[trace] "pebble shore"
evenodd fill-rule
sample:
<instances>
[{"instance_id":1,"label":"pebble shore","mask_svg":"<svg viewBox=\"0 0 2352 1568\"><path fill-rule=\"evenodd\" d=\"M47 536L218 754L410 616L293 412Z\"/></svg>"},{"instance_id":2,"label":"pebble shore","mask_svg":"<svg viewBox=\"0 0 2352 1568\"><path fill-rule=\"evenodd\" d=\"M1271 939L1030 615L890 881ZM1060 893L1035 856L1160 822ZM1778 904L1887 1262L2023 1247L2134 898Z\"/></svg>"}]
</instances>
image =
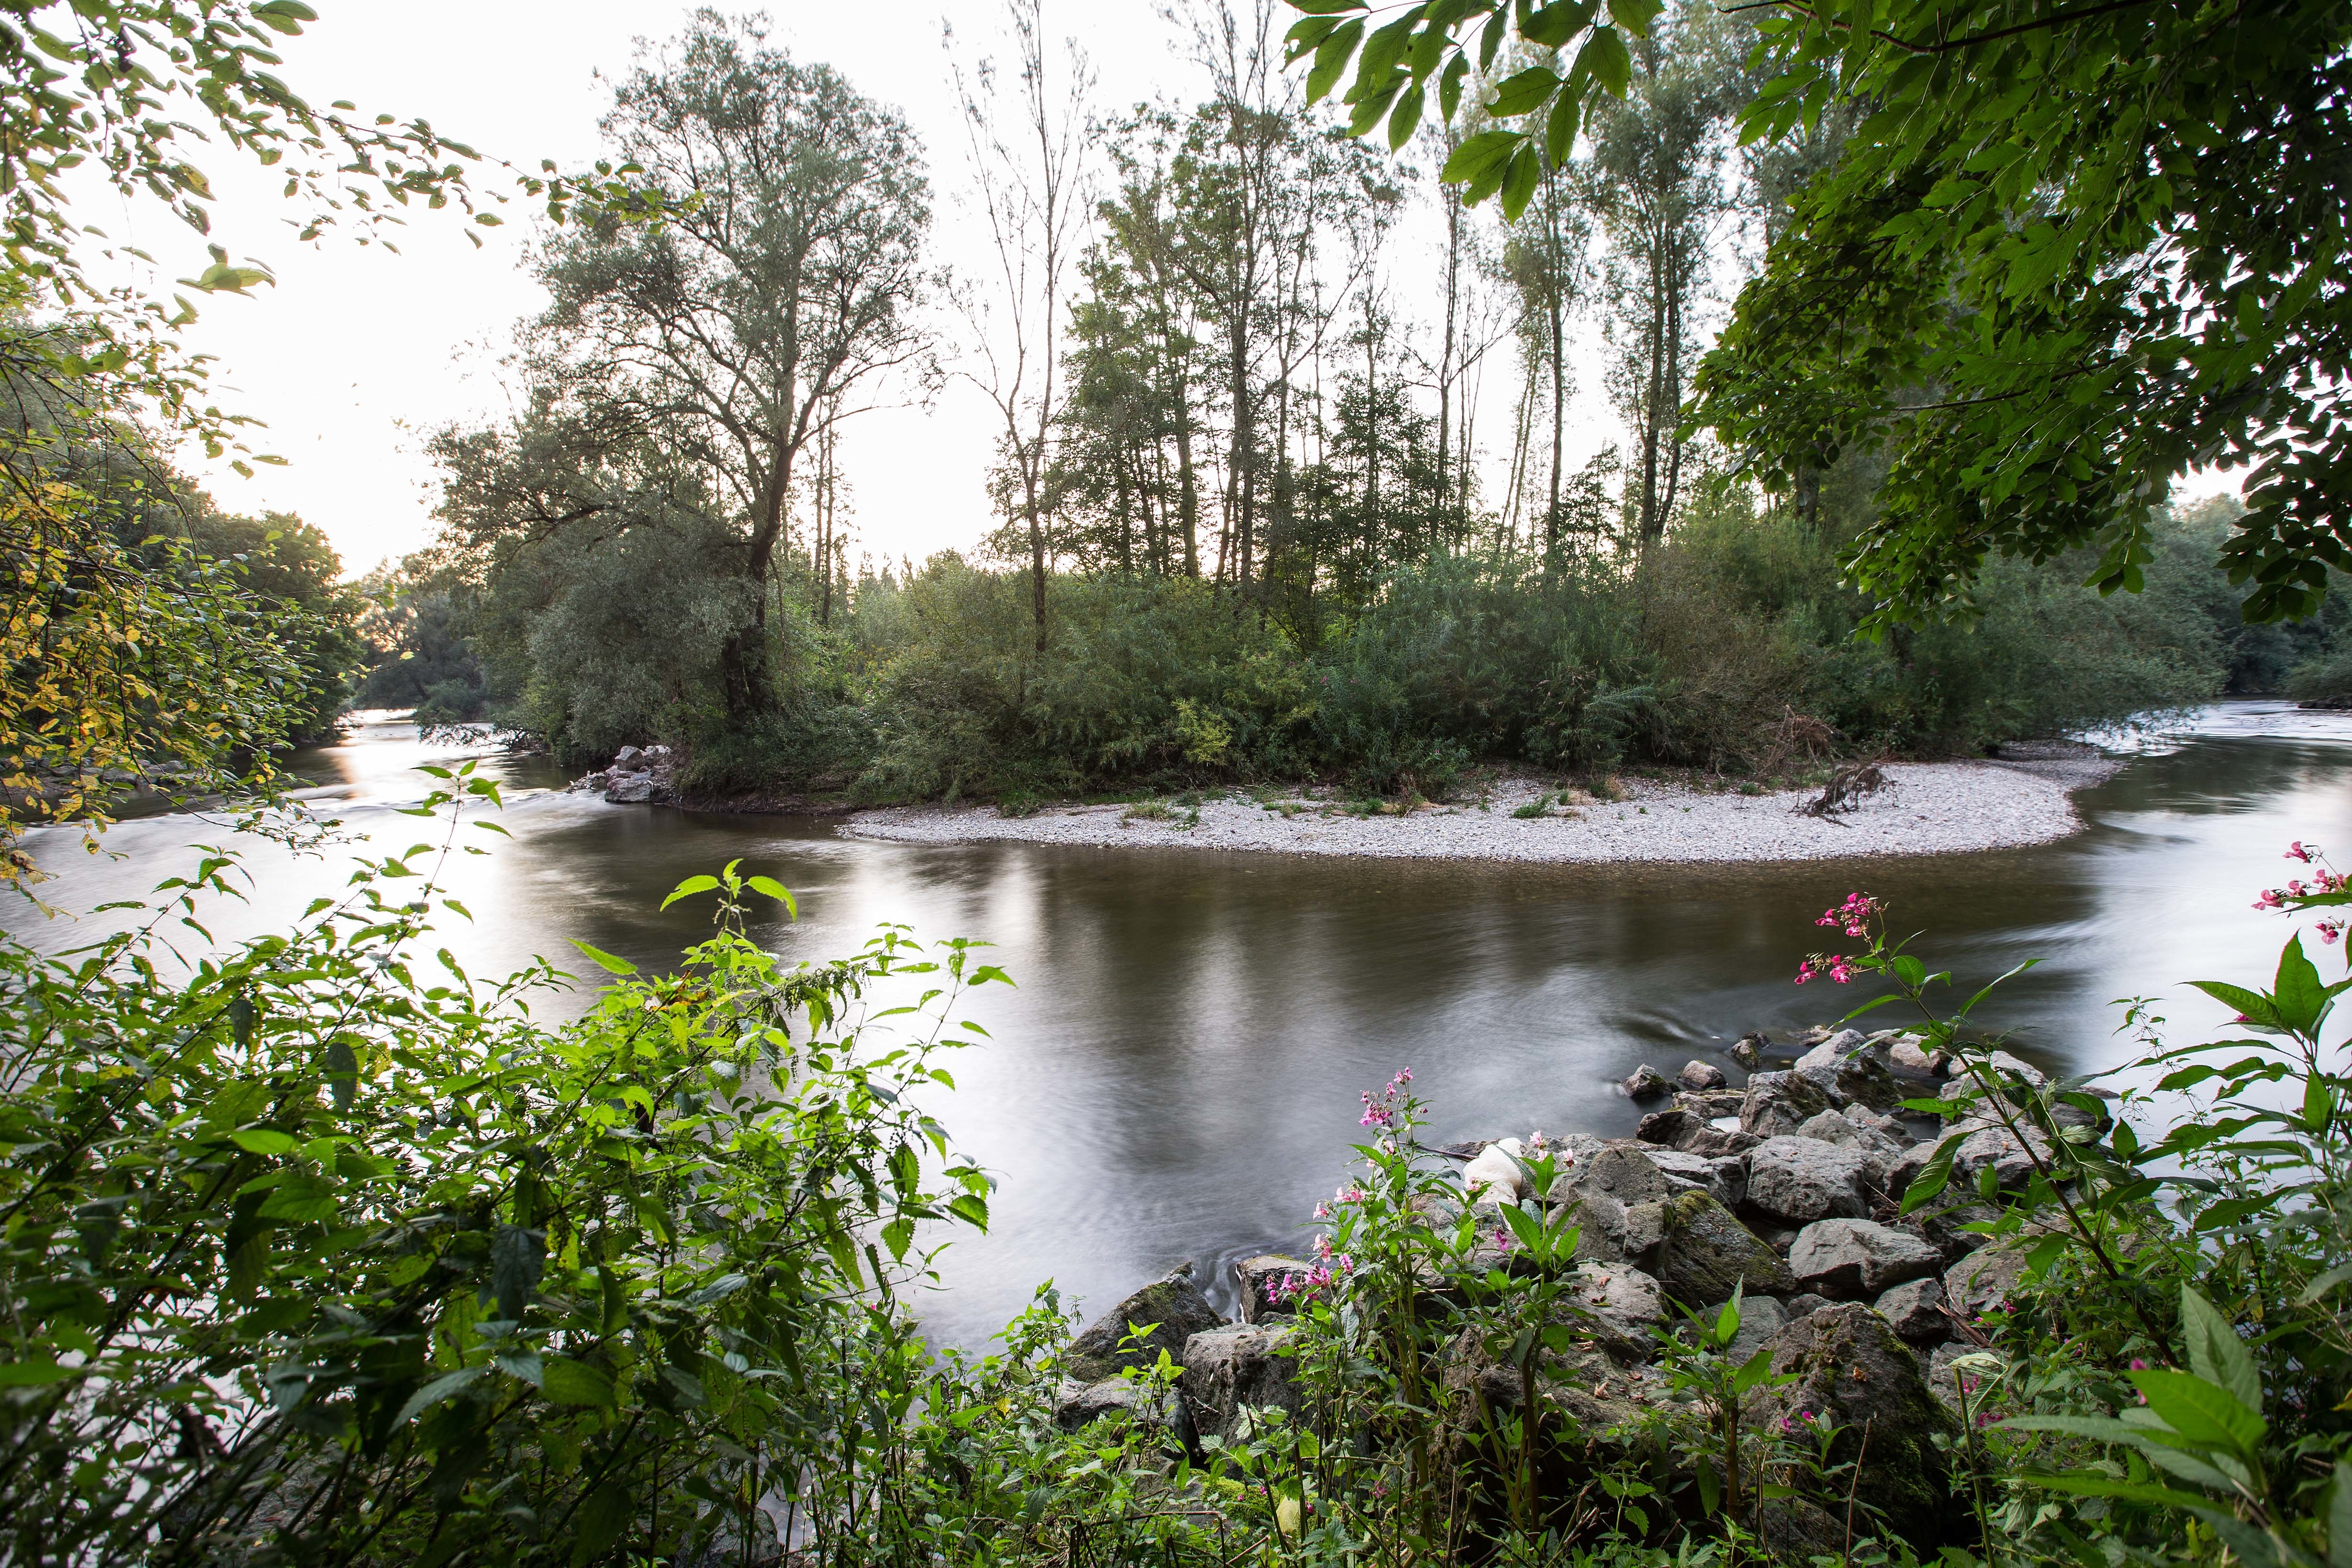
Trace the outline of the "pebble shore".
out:
<instances>
[{"instance_id":1,"label":"pebble shore","mask_svg":"<svg viewBox=\"0 0 2352 1568\"><path fill-rule=\"evenodd\" d=\"M1208 797L1199 807L1197 823L1139 816L1120 805L1048 806L1030 816L1007 817L990 806L898 806L859 813L839 829L847 836L914 843L1022 842L1105 847L1146 846L1406 859L1456 859L1550 863L1783 861L1965 852L2040 844L2066 837L2082 826L2071 793L2111 777L2124 764L2084 748L2048 748L2047 754L1985 761L1887 765L1891 786L1834 818L1811 817L1800 810L1815 791L1745 795L1629 779L1622 801L1584 803L1540 816L1516 817L1514 811L1558 790L1535 778L1505 778L1483 799L1423 806L1408 816L1349 816L1328 801L1292 795L1293 815L1239 794Z\"/></svg>"}]
</instances>

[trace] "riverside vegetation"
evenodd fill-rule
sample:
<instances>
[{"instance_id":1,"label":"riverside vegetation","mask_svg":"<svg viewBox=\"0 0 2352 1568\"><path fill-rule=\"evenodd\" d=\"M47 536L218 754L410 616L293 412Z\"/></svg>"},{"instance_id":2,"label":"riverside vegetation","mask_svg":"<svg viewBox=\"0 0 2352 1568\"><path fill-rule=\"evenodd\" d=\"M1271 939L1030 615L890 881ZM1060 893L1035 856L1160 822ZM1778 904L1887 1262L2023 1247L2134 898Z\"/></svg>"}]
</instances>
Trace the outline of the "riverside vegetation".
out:
<instances>
[{"instance_id":1,"label":"riverside vegetation","mask_svg":"<svg viewBox=\"0 0 2352 1568\"><path fill-rule=\"evenodd\" d=\"M961 1563L1850 1562L2210 1562L2321 1568L2352 1535L2342 1290L2352 1285L2345 1194L2352 1098L2328 983L2293 938L2269 987L2202 986L2240 1013L2241 1037L2177 1047L2135 1005L2153 1086L2116 1096L2028 1068L1981 1031L1991 985L1943 1013L1945 987L1861 893L1822 917L1853 948L1808 959L1799 978L1880 979L1914 1016L1874 1037L1845 1029L1733 1094L1705 1063L1635 1141L1531 1135L1463 1152L1422 1145L1409 1072L1362 1101L1366 1140L1304 1255L1244 1266L1244 1325L1228 1326L1181 1272L1075 1335L1050 1285L983 1356L923 1342L910 1298L957 1227L986 1226L990 1178L961 1160L940 1116L964 993L1003 980L969 942L924 944L895 927L842 962L785 967L742 936L746 903L791 895L736 868L684 881L668 900L713 900L717 929L661 977L583 946L611 978L576 1024L531 1017L548 965L488 984L466 973L435 928L465 913L436 883L498 792L460 767L417 810L439 827L285 931L208 953L184 979L162 934L229 889L226 858L163 885L142 926L58 959L7 950L11 1040L0 1155L9 1344L0 1370L0 1486L15 1561L93 1563ZM2304 873L2261 898L2336 942L2352 893L2312 848Z\"/></svg>"},{"instance_id":2,"label":"riverside vegetation","mask_svg":"<svg viewBox=\"0 0 2352 1568\"><path fill-rule=\"evenodd\" d=\"M267 832L275 759L340 694L335 572L303 528L218 518L160 455L264 462L177 335L205 295L268 286L224 247L169 300L110 284L122 257L67 205L70 169L211 233L198 137L282 174L305 236L379 237L414 207L489 227L516 196L542 212L551 310L527 331L513 426L446 434L453 556L378 580L379 680L446 716L504 702L561 748L675 736L712 788L869 778L877 791L1066 789L1159 771L1328 769L1389 787L1495 753L1584 766L1612 752L1766 769L1810 748L1949 747L2212 689L2228 659L2340 680L2329 572L2343 570L2341 100L2352 17L2340 5L2043 7L1995 0L1742 12L1423 0L1374 26L1354 0L1300 0L1285 74L1267 8L1208 13L1209 106L1121 121L1117 188L1079 200L1034 9L1015 11L1023 136L975 92L974 184L1011 212L998 354L971 373L1004 417L996 564L851 574L835 428L880 380L926 360L908 311L929 215L919 151L896 114L716 17L620 85L608 162L576 174L514 171L415 121L312 104L277 74L306 5L80 0L0 25L0 374L4 827L103 811L141 775L229 800ZM1678 1106L1643 1148L1528 1139L1476 1151L1482 1193L1419 1141L1408 1079L1363 1101L1368 1133L1319 1242L1254 1282L1245 1329L1206 1322L1179 1280L1079 1332L1049 1287L985 1355L924 1344L908 1298L956 1230L987 1224L990 1189L939 1118L966 992L1003 980L973 945L890 930L835 963L788 968L744 938L746 907L788 894L732 865L676 890L715 906L713 935L659 976L583 949L610 976L585 1016L555 1026L531 1010L556 971L467 974L437 873L488 821L496 787L457 767L415 809L426 835L278 934L218 943L204 922L238 872L222 850L81 952L0 947L0 1531L20 1563L1836 1563L2352 1564L2343 990L2292 940L2268 985L2207 984L2239 1017L2223 1040L2176 1047L2135 1006L2155 1085L2115 1101L2022 1070L1858 894L1806 978L1878 982L1917 1016L1747 1085L1738 1135ZM1423 365L1369 280L1403 176L1354 137L1434 163L1460 283L1477 201L1512 214L1495 285L1520 372L1507 494L1475 495L1466 293ZM1735 113L1753 134L1766 263L1705 368L1697 314ZM1587 300L1605 310L1629 456L1575 473L1562 460L1566 324ZM2304 846L2297 877L2263 897L2332 942L2352 892ZM2171 517L2168 487L2200 462L2251 468L2244 510ZM1893 1108L1948 1125L1905 1146L1869 1098L1913 1058L1958 1070ZM715 147L745 184L683 179ZM1346 115L1322 135L1288 84Z\"/></svg>"}]
</instances>

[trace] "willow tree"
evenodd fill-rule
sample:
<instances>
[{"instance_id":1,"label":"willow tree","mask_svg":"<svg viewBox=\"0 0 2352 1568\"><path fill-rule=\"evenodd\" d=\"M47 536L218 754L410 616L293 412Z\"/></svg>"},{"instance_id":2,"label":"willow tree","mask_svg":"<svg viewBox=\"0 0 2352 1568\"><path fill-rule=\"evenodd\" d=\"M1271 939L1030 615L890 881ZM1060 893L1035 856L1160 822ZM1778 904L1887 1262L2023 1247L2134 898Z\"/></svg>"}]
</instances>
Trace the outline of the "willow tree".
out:
<instances>
[{"instance_id":1,"label":"willow tree","mask_svg":"<svg viewBox=\"0 0 2352 1568\"><path fill-rule=\"evenodd\" d=\"M719 659L726 710L739 723L772 705L775 690L767 652L771 591L800 464L822 435L884 396L889 372L921 369L928 342L910 308L922 279L921 247L929 219L927 183L915 137L899 115L863 97L829 66L802 64L766 44L758 26L701 13L678 42L629 73L603 127L616 153L683 209L658 228L599 216L550 238L538 273L554 298L529 336L537 405L637 433L682 463L733 511L725 550L748 585L746 622L727 641ZM592 497L582 497L583 515L598 515Z\"/></svg>"}]
</instances>

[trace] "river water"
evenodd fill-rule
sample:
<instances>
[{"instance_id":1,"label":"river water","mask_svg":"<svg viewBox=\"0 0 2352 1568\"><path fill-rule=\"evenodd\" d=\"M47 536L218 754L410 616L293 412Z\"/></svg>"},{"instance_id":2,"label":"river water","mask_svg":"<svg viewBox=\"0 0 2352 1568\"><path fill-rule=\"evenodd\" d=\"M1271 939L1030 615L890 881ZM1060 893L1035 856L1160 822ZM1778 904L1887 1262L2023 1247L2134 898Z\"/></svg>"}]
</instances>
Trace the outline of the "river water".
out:
<instances>
[{"instance_id":1,"label":"river water","mask_svg":"<svg viewBox=\"0 0 2352 1568\"><path fill-rule=\"evenodd\" d=\"M1927 957L1971 987L2031 957L2042 959L1983 1013L2027 1056L2066 1070L2095 1071L2127 1058L2114 999L2155 994L2182 1037L2223 1016L2180 981L2266 976L2287 924L2248 908L2255 889L2284 879L2284 845L2299 837L2352 852L2352 717L2234 701L2167 731L2118 740L2136 758L2117 777L2078 796L2088 828L2057 845L1961 856L1776 866L1610 868L1356 861L1157 848L909 845L845 839L828 821L687 814L567 795L543 761L493 759L509 799L493 856L459 862L451 887L477 918L440 932L477 976L571 951L572 936L656 966L708 930L706 913L656 908L676 881L738 858L795 889L802 918L758 928L779 952L815 959L852 951L883 921L908 921L920 936L985 938L1018 988L988 987L969 1009L993 1038L951 1063L960 1089L934 1107L965 1151L1001 1178L991 1234L956 1242L923 1316L939 1337L977 1348L1047 1277L1097 1310L1188 1257L1213 1280L1234 1257L1288 1243L1342 1173L1362 1091L1410 1065L1439 1139L1549 1131L1629 1131L1640 1114L1613 1083L1644 1059L1669 1072L1758 1026L1781 1031L1827 1020L1860 997L1790 979L1819 936L1811 917L1858 887L1890 901ZM382 721L297 760L312 809L336 816L375 854L405 847L428 825L393 814L423 795L427 752L406 723ZM117 825L95 858L67 831L35 836L50 903L85 910L189 868L212 826L168 815ZM354 845L305 858L254 844L248 900L207 917L222 939L280 926L344 879ZM47 921L18 906L0 924L47 951L90 940L107 917Z\"/></svg>"}]
</instances>

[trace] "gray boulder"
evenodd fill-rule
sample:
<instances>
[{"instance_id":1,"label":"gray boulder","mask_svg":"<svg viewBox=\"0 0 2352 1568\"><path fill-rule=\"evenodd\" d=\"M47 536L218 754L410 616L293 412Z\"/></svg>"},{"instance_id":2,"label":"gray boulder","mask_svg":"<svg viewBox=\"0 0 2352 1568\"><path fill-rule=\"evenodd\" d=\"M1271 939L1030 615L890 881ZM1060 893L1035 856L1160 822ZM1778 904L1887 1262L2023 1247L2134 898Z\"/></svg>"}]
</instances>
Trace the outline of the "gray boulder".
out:
<instances>
[{"instance_id":1,"label":"gray boulder","mask_svg":"<svg viewBox=\"0 0 2352 1568\"><path fill-rule=\"evenodd\" d=\"M1769 1041L1759 1032L1752 1032L1740 1037L1729 1049L1727 1053L1735 1063L1750 1071L1759 1068L1763 1060L1763 1053Z\"/></svg>"},{"instance_id":2,"label":"gray boulder","mask_svg":"<svg viewBox=\"0 0 2352 1568\"><path fill-rule=\"evenodd\" d=\"M1944 1268L1938 1249L1916 1237L1872 1221L1849 1218L1831 1218L1811 1223L1800 1231L1788 1257L1788 1268L1802 1289L1824 1296L1850 1300L1877 1297L1895 1285L1935 1276Z\"/></svg>"},{"instance_id":3,"label":"gray boulder","mask_svg":"<svg viewBox=\"0 0 2352 1568\"><path fill-rule=\"evenodd\" d=\"M1796 1289L1795 1280L1784 1260L1736 1218L1730 1210L1706 1193L1686 1190L1660 1205L1660 1237L1653 1254L1652 1270L1671 1299L1694 1309L1716 1306L1730 1299L1737 1287L1751 1297L1785 1294Z\"/></svg>"},{"instance_id":4,"label":"gray boulder","mask_svg":"<svg viewBox=\"0 0 2352 1568\"><path fill-rule=\"evenodd\" d=\"M606 802L614 804L648 804L656 799L657 788L656 782L650 773L615 773L609 775L604 796Z\"/></svg>"},{"instance_id":5,"label":"gray boulder","mask_svg":"<svg viewBox=\"0 0 2352 1568\"><path fill-rule=\"evenodd\" d=\"M1693 1058L1683 1067L1677 1076L1677 1081L1684 1089L1696 1091L1720 1089L1727 1086L1727 1079L1722 1068Z\"/></svg>"},{"instance_id":6,"label":"gray boulder","mask_svg":"<svg viewBox=\"0 0 2352 1568\"><path fill-rule=\"evenodd\" d=\"M618 751L614 760L614 766L624 767L639 758L646 754L642 748L635 745L625 745Z\"/></svg>"},{"instance_id":7,"label":"gray boulder","mask_svg":"<svg viewBox=\"0 0 2352 1568\"><path fill-rule=\"evenodd\" d=\"M1629 1264L1588 1261L1577 1264L1569 1282L1572 1299L1591 1318L1602 1347L1622 1362L1647 1362L1655 1348L1653 1331L1665 1322L1669 1312L1657 1279Z\"/></svg>"},{"instance_id":8,"label":"gray boulder","mask_svg":"<svg viewBox=\"0 0 2352 1568\"><path fill-rule=\"evenodd\" d=\"M1916 1347L1936 1346L1949 1337L1949 1320L1941 1309L1946 1296L1940 1279L1932 1277L1915 1279L1895 1286L1881 1294L1874 1304L1877 1311L1889 1321L1899 1337Z\"/></svg>"},{"instance_id":9,"label":"gray boulder","mask_svg":"<svg viewBox=\"0 0 2352 1568\"><path fill-rule=\"evenodd\" d=\"M1656 1149L1648 1156L1667 1180L1682 1187L1706 1192L1727 1209L1736 1209L1744 1199L1746 1182L1745 1162L1735 1158L1710 1159L1698 1153L1669 1149Z\"/></svg>"},{"instance_id":10,"label":"gray boulder","mask_svg":"<svg viewBox=\"0 0 2352 1568\"><path fill-rule=\"evenodd\" d=\"M1794 1136L1815 1139L1863 1151L1890 1164L1900 1161L1906 1148L1875 1125L1859 1122L1840 1112L1825 1111L1808 1120L1796 1131Z\"/></svg>"},{"instance_id":11,"label":"gray boulder","mask_svg":"<svg viewBox=\"0 0 2352 1568\"><path fill-rule=\"evenodd\" d=\"M1629 1144L1607 1146L1589 1158L1582 1158L1559 1176L1549 1196L1552 1202L1570 1205L1570 1220L1580 1228L1577 1257L1600 1261L1643 1261L1655 1247L1663 1229L1657 1205L1683 1189L1663 1173L1643 1147Z\"/></svg>"},{"instance_id":12,"label":"gray boulder","mask_svg":"<svg viewBox=\"0 0 2352 1568\"><path fill-rule=\"evenodd\" d=\"M1659 1098L1672 1091L1672 1083L1652 1065L1643 1063L1622 1081L1622 1086L1629 1097L1638 1100Z\"/></svg>"},{"instance_id":13,"label":"gray boulder","mask_svg":"<svg viewBox=\"0 0 2352 1568\"><path fill-rule=\"evenodd\" d=\"M1792 1071L1815 1085L1838 1107L1858 1102L1881 1110L1893 1110L1906 1096L1886 1064L1857 1031L1842 1030L1800 1058Z\"/></svg>"},{"instance_id":14,"label":"gray boulder","mask_svg":"<svg viewBox=\"0 0 2352 1568\"><path fill-rule=\"evenodd\" d=\"M1191 1336L1225 1322L1192 1281L1192 1266L1189 1261L1150 1286L1126 1299L1076 1337L1062 1355L1060 1369L1065 1376L1090 1385L1115 1375L1122 1368L1152 1366L1162 1349L1180 1365ZM1133 1326L1155 1325L1147 1338L1136 1344L1123 1343Z\"/></svg>"},{"instance_id":15,"label":"gray boulder","mask_svg":"<svg viewBox=\"0 0 2352 1568\"><path fill-rule=\"evenodd\" d=\"M1742 1364L1792 1320L1785 1307L1771 1296L1748 1294L1741 1299L1739 1312L1739 1325L1724 1353L1734 1364Z\"/></svg>"},{"instance_id":16,"label":"gray boulder","mask_svg":"<svg viewBox=\"0 0 2352 1568\"><path fill-rule=\"evenodd\" d=\"M1984 1246L1948 1267L1941 1278L1948 1302L1963 1319L1971 1321L2002 1304L2023 1281L2027 1266L2026 1254L2011 1243Z\"/></svg>"},{"instance_id":17,"label":"gray boulder","mask_svg":"<svg viewBox=\"0 0 2352 1568\"><path fill-rule=\"evenodd\" d=\"M1296 1361L1288 1350L1296 1331L1287 1325L1260 1326L1244 1324L1210 1329L1192 1335L1185 1345L1179 1387L1191 1405L1196 1428L1201 1434L1231 1436L1243 1409L1274 1407L1296 1414L1302 1406L1301 1394L1296 1380Z\"/></svg>"},{"instance_id":18,"label":"gray boulder","mask_svg":"<svg viewBox=\"0 0 2352 1568\"><path fill-rule=\"evenodd\" d=\"M1757 1424L1828 1416L1839 1429L1828 1458L1832 1465L1856 1461L1867 1431L1868 1460L1852 1472L1858 1499L1884 1514L1891 1530L1924 1554L1952 1537L1963 1510L1955 1509L1948 1447L1957 1445L1958 1424L1929 1388L1926 1369L1888 1322L1868 1306L1852 1303L1828 1306L1791 1323L1768 1342L1772 1373L1791 1378L1786 1384L1760 1386L1750 1394L1745 1414Z\"/></svg>"},{"instance_id":19,"label":"gray boulder","mask_svg":"<svg viewBox=\"0 0 2352 1568\"><path fill-rule=\"evenodd\" d=\"M1745 1090L1725 1089L1701 1090L1683 1089L1676 1092L1674 1102L1676 1108L1687 1110L1706 1121L1740 1116L1745 1105Z\"/></svg>"},{"instance_id":20,"label":"gray boulder","mask_svg":"<svg viewBox=\"0 0 2352 1568\"><path fill-rule=\"evenodd\" d=\"M1811 1079L1791 1071L1753 1073L1745 1089L1739 1115L1741 1131L1764 1138L1790 1133L1817 1113L1839 1109L1832 1097Z\"/></svg>"},{"instance_id":21,"label":"gray boulder","mask_svg":"<svg viewBox=\"0 0 2352 1568\"><path fill-rule=\"evenodd\" d=\"M1790 1322L1808 1316L1833 1304L1828 1299L1810 1293L1801 1293L1787 1299L1783 1304Z\"/></svg>"},{"instance_id":22,"label":"gray boulder","mask_svg":"<svg viewBox=\"0 0 2352 1568\"><path fill-rule=\"evenodd\" d=\"M2022 1187L2034 1175L2037 1159L2045 1165L2052 1160L2053 1152L2048 1139L2031 1127L2025 1127L2023 1140L1999 1122L1971 1120L1960 1122L1948 1131L1961 1137L1952 1154L1952 1171L1955 1181L1973 1188L1979 1172L1990 1166L2001 1188Z\"/></svg>"},{"instance_id":23,"label":"gray boulder","mask_svg":"<svg viewBox=\"0 0 2352 1568\"><path fill-rule=\"evenodd\" d=\"M1303 1274L1311 1266L1308 1261L1283 1255L1258 1255L1235 1260L1231 1267L1238 1299L1240 1318L1244 1323L1256 1323L1270 1317L1292 1315L1295 1310L1295 1301L1276 1301L1268 1288L1286 1274Z\"/></svg>"},{"instance_id":24,"label":"gray boulder","mask_svg":"<svg viewBox=\"0 0 2352 1568\"><path fill-rule=\"evenodd\" d=\"M1873 1199L1885 1182L1885 1166L1864 1151L1808 1138L1778 1136L1768 1139L1749 1152L1747 1206L1771 1220L1800 1227L1827 1217L1866 1218L1873 1211Z\"/></svg>"},{"instance_id":25,"label":"gray boulder","mask_svg":"<svg viewBox=\"0 0 2352 1568\"><path fill-rule=\"evenodd\" d=\"M1707 1125L1706 1119L1687 1110L1677 1107L1644 1115L1637 1128L1636 1136L1641 1142L1667 1148L1681 1149L1686 1140L1693 1138Z\"/></svg>"}]
</instances>

